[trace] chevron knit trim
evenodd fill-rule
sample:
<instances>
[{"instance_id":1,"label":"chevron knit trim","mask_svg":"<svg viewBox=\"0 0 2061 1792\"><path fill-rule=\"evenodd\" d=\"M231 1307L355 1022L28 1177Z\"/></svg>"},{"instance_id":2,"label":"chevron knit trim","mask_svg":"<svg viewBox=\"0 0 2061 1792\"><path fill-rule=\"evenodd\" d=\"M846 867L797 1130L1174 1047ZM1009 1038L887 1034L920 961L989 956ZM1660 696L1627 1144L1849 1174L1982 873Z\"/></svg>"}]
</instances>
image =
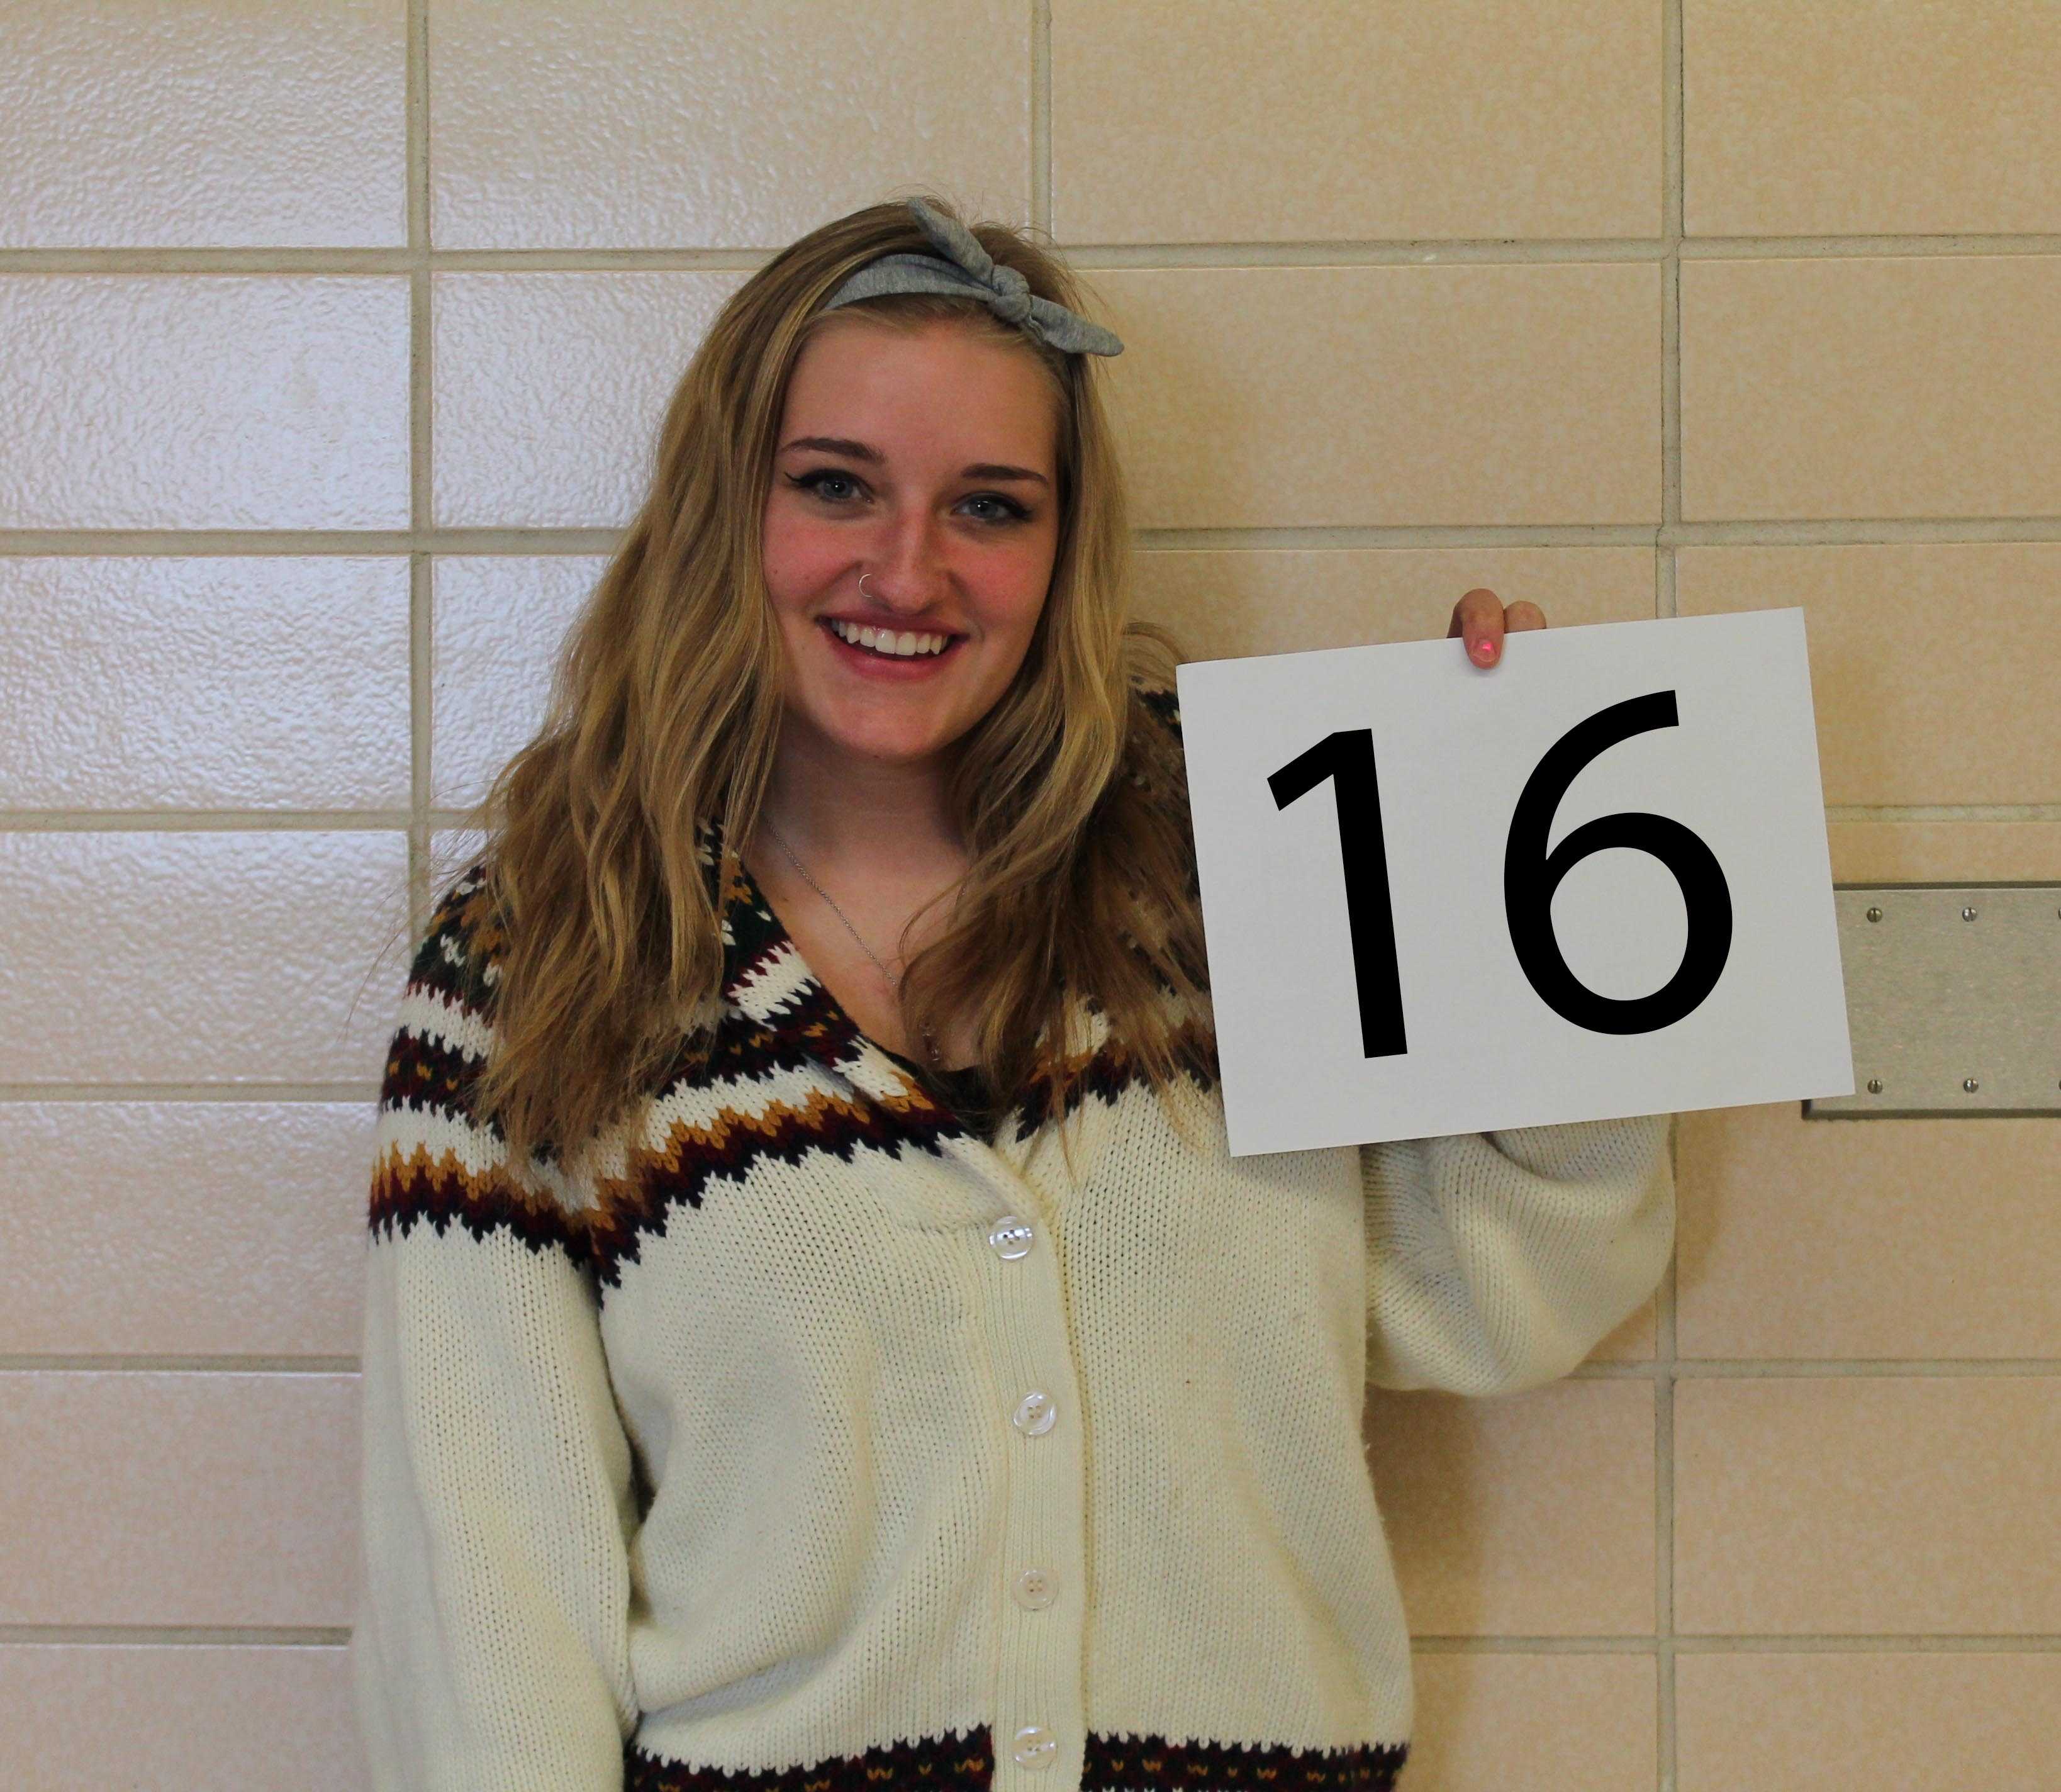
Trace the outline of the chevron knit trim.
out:
<instances>
[{"instance_id":1,"label":"chevron knit trim","mask_svg":"<svg viewBox=\"0 0 2061 1792\"><path fill-rule=\"evenodd\" d=\"M1178 691L1175 689L1134 684L1132 688L1155 716L1168 730L1177 745L1182 739L1179 708Z\"/></svg>"},{"instance_id":2,"label":"chevron knit trim","mask_svg":"<svg viewBox=\"0 0 2061 1792\"><path fill-rule=\"evenodd\" d=\"M700 1070L689 1069L688 1040L585 1188L573 1187L546 1150L519 1167L508 1157L502 1129L474 1111L470 1093L495 1036L490 1014L505 937L492 902L487 860L476 858L441 896L411 966L379 1096L381 1149L374 1173L370 1224L405 1232L420 1219L442 1231L455 1220L477 1237L503 1225L534 1246L552 1242L616 1286L622 1263L636 1260L643 1233L663 1230L668 1211L682 1202L698 1209L712 1185L742 1185L754 1165L770 1158L794 1165L816 1152L850 1159L856 1149L943 1154L940 1141L967 1135L967 1123L916 1080L902 1098L870 1098L824 1086L822 1066L851 1062L864 1047L859 1029L806 965L742 861L724 853L720 820L705 817L698 825L697 852L721 926L724 1006ZM1099 1021L1097 1004L1083 1001L1101 1038L1091 1050L1072 1053L1063 1068L1062 1125L1089 1100L1113 1108L1132 1089L1151 1090L1140 1064ZM1205 1094L1215 1085L1212 1017L1191 1007L1159 977L1186 1080ZM1024 1092L1002 1119L1020 1144L1041 1125L1042 1090ZM1175 694L1139 686L1139 692L1179 752Z\"/></svg>"},{"instance_id":3,"label":"chevron knit trim","mask_svg":"<svg viewBox=\"0 0 2061 1792\"><path fill-rule=\"evenodd\" d=\"M1409 1743L1351 1745L1336 1749L1295 1749L1285 1745L1172 1742L1163 1736L1090 1731L1080 1782L1082 1792L1139 1792L1180 1788L1188 1792L1392 1792L1409 1752ZM630 1742L625 1750L625 1792L882 1792L882 1789L922 1786L939 1792L984 1792L994 1778L992 1726L969 1732L888 1744L788 1769L734 1770L674 1764Z\"/></svg>"},{"instance_id":4,"label":"chevron knit trim","mask_svg":"<svg viewBox=\"0 0 2061 1792\"><path fill-rule=\"evenodd\" d=\"M898 1157L911 1149L942 1157L941 1140L968 1134L964 1121L918 1085L903 1099L850 1096L790 1072L794 1064L757 1038L723 1038L719 1064L712 1059L708 1085L674 1086L660 1092L642 1141L627 1153L619 1173L597 1181L586 1245L601 1281L618 1285L622 1262L636 1260L642 1234L664 1233L668 1213L682 1204L698 1209L724 1183L742 1187L754 1165L770 1159L798 1165L808 1155L826 1153L849 1161L862 1149ZM1113 1107L1133 1089L1150 1092L1143 1072L1122 1048L1108 1046L1076 1061L1068 1082L1068 1111L1089 1098Z\"/></svg>"},{"instance_id":5,"label":"chevron knit trim","mask_svg":"<svg viewBox=\"0 0 2061 1792\"><path fill-rule=\"evenodd\" d=\"M645 1110L641 1136L619 1150L588 1190L573 1190L540 1162L518 1180L498 1127L474 1115L469 1095L491 1036L486 1018L453 995L448 954L426 945L389 1053L381 1100L381 1150L373 1176L370 1223L406 1232L421 1219L444 1231L454 1219L477 1237L502 1225L531 1244L554 1243L615 1287L623 1261L636 1261L643 1233L663 1231L668 1212L681 1204L699 1209L712 1187L743 1185L755 1165L771 1159L794 1165L819 1152L850 1159L861 1148L898 1157L911 1149L942 1156L941 1139L966 1134L964 1121L917 1084L904 1099L871 1099L824 1085L820 1054L848 1055L837 1043L850 1025L812 996L774 1032L734 1012L719 1024L702 1076L669 1075ZM1108 1040L1094 1053L1077 1055L1067 1068L1067 1112L1091 1099L1113 1108L1132 1089L1150 1093L1143 1071L1122 1045ZM1191 1052L1200 1050L1205 1032L1189 1020L1180 1023L1179 1037ZM1206 1092L1210 1080L1191 1068L1188 1080Z\"/></svg>"},{"instance_id":6,"label":"chevron knit trim","mask_svg":"<svg viewBox=\"0 0 2061 1792\"><path fill-rule=\"evenodd\" d=\"M367 1225L374 1231L428 1221L440 1233L455 1221L478 1238L500 1225L535 1247L550 1243L577 1254L582 1228L573 1209L578 1197L546 1159L517 1165L498 1125L477 1114L470 1094L494 1036L489 1014L504 936L482 899L485 883L477 861L442 896L411 964L386 1059L378 1103L379 1149L372 1171Z\"/></svg>"},{"instance_id":7,"label":"chevron knit trim","mask_svg":"<svg viewBox=\"0 0 2061 1792\"><path fill-rule=\"evenodd\" d=\"M624 1792L883 1792L883 1789L922 1786L936 1792L982 1792L992 1783L993 1759L989 1726L971 1731L871 1747L855 1755L829 1757L803 1766L763 1770L695 1767L673 1762L641 1748L634 1740L625 1746Z\"/></svg>"},{"instance_id":8,"label":"chevron knit trim","mask_svg":"<svg viewBox=\"0 0 2061 1792\"><path fill-rule=\"evenodd\" d=\"M771 1159L798 1165L810 1154L830 1154L850 1161L862 1148L896 1157L909 1148L937 1153L934 1138L959 1123L918 1092L900 1104L878 1102L815 1085L801 1092L791 1100L771 1100L750 1112L726 1107L704 1128L678 1122L666 1127L656 1139L630 1153L623 1173L599 1184L587 1239L596 1273L610 1287L618 1285L622 1263L638 1260L644 1233L663 1233L669 1211L682 1205L698 1209L715 1188L743 1185L755 1165Z\"/></svg>"},{"instance_id":9,"label":"chevron knit trim","mask_svg":"<svg viewBox=\"0 0 2061 1792\"><path fill-rule=\"evenodd\" d=\"M1223 1743L1212 1741L1172 1742L1162 1735L1089 1731L1087 1740L1081 1783L1083 1792L1119 1792L1132 1788L1261 1789L1261 1792L1391 1792L1408 1753L1408 1743L1350 1745L1336 1749L1295 1748L1284 1745Z\"/></svg>"}]
</instances>

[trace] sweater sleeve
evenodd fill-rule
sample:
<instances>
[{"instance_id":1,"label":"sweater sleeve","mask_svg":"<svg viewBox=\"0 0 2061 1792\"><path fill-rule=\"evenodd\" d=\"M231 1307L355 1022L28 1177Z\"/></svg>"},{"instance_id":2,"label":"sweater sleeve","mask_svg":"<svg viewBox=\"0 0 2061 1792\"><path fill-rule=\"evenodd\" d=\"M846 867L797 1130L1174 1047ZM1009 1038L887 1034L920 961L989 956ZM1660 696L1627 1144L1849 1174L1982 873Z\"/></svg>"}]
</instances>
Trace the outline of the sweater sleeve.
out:
<instances>
[{"instance_id":1,"label":"sweater sleeve","mask_svg":"<svg viewBox=\"0 0 2061 1792\"><path fill-rule=\"evenodd\" d=\"M1368 1381L1391 1389L1431 1389L1476 1397L1519 1392L1551 1381L1575 1367L1655 1291L1674 1247L1675 1202L1667 1114L1367 1144L1359 1147L1367 1226Z\"/></svg>"},{"instance_id":2,"label":"sweater sleeve","mask_svg":"<svg viewBox=\"0 0 2061 1792\"><path fill-rule=\"evenodd\" d=\"M613 1397L579 1227L546 1160L515 1164L500 1132L472 1112L470 1088L493 1043L488 1002L493 977L465 899L480 888L477 863L447 891L414 957L387 1057L377 1121L368 1233L362 1361L361 1577L350 1651L354 1700L374 1792L621 1792L624 1749L638 1717L629 1664L630 1541L638 1517L631 1451Z\"/></svg>"}]
</instances>

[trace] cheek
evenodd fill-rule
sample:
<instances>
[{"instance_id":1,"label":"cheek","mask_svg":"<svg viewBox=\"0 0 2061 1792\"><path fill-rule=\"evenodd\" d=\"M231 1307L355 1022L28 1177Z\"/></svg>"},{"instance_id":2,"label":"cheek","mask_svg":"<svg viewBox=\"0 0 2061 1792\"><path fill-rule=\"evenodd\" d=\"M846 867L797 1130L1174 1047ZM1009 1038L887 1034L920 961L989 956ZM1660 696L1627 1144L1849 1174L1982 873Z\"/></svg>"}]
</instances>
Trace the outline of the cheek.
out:
<instances>
[{"instance_id":1,"label":"cheek","mask_svg":"<svg viewBox=\"0 0 2061 1792\"><path fill-rule=\"evenodd\" d=\"M995 558L987 585L995 607L997 625L1027 635L1034 628L1043 607L1055 569L1055 543L1050 538L1024 540L1014 551Z\"/></svg>"},{"instance_id":2,"label":"cheek","mask_svg":"<svg viewBox=\"0 0 2061 1792\"><path fill-rule=\"evenodd\" d=\"M989 611L982 623L993 657L1006 664L1006 676L1012 676L1036 635L1045 605L1044 586L1040 583L1017 591Z\"/></svg>"},{"instance_id":3,"label":"cheek","mask_svg":"<svg viewBox=\"0 0 2061 1792\"><path fill-rule=\"evenodd\" d=\"M840 543L831 531L812 526L810 520L786 513L776 500L768 510L762 544L762 553L767 585L776 602L790 596L806 597L835 576L850 557L848 546Z\"/></svg>"},{"instance_id":4,"label":"cheek","mask_svg":"<svg viewBox=\"0 0 2061 1792\"><path fill-rule=\"evenodd\" d=\"M1029 562L1016 595L1016 626L1026 640L1035 631L1047 603L1053 577L1053 559L1048 547Z\"/></svg>"}]
</instances>

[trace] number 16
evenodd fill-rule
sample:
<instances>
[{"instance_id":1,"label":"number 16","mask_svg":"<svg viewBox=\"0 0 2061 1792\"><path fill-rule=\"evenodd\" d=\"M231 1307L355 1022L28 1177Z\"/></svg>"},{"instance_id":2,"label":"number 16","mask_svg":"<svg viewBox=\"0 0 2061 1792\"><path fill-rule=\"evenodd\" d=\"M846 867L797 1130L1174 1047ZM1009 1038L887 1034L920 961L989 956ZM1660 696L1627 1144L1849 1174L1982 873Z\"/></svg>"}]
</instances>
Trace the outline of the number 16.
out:
<instances>
[{"instance_id":1,"label":"number 16","mask_svg":"<svg viewBox=\"0 0 2061 1792\"><path fill-rule=\"evenodd\" d=\"M1519 963L1537 994L1565 1020L1595 1032L1624 1036L1658 1030L1686 1017L1715 988L1728 957L1734 924L1730 892L1721 868L1705 843L1683 824L1650 812L1625 812L1596 818L1575 828L1549 853L1545 848L1554 812L1578 773L1607 748L1642 732L1679 724L1675 692L1669 689L1622 701L1582 720L1553 744L1529 777L1514 809L1506 844L1503 880L1506 919ZM1376 764L1370 728L1335 731L1267 776L1278 810L1327 780L1333 784L1364 1056L1403 1056L1407 1050ZM1683 960L1667 984L1646 996L1607 998L1580 983L1567 964L1552 928L1551 901L1562 880L1583 858L1615 846L1650 853L1668 868L1682 891L1688 921Z\"/></svg>"}]
</instances>

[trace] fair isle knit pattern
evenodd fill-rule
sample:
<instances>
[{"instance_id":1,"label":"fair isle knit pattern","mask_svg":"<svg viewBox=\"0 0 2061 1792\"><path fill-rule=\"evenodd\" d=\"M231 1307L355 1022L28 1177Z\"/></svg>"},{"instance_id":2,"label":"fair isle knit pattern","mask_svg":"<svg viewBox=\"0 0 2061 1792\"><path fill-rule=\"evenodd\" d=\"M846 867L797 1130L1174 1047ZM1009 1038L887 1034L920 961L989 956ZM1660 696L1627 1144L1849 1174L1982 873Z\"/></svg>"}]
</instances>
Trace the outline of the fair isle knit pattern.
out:
<instances>
[{"instance_id":1,"label":"fair isle knit pattern","mask_svg":"<svg viewBox=\"0 0 2061 1792\"><path fill-rule=\"evenodd\" d=\"M1186 1141L1090 1004L1087 1053L1069 1068L1075 1174L1028 1109L980 1137L843 1013L711 822L697 842L724 931L721 1020L707 1068L661 1078L575 1180L547 1153L518 1164L470 1094L495 1040L490 867L478 860L443 892L405 984L379 1100L369 1217L362 1380L362 1590L350 1653L374 1792L1383 1792L1395 1785L1412 1726L1410 1638L1363 1448L1367 1385L1494 1396L1563 1376L1651 1293L1671 1252L1675 1211L1664 1116L1231 1158L1210 1078L1179 1085ZM1178 732L1171 693L1151 693L1152 713Z\"/></svg>"}]
</instances>

